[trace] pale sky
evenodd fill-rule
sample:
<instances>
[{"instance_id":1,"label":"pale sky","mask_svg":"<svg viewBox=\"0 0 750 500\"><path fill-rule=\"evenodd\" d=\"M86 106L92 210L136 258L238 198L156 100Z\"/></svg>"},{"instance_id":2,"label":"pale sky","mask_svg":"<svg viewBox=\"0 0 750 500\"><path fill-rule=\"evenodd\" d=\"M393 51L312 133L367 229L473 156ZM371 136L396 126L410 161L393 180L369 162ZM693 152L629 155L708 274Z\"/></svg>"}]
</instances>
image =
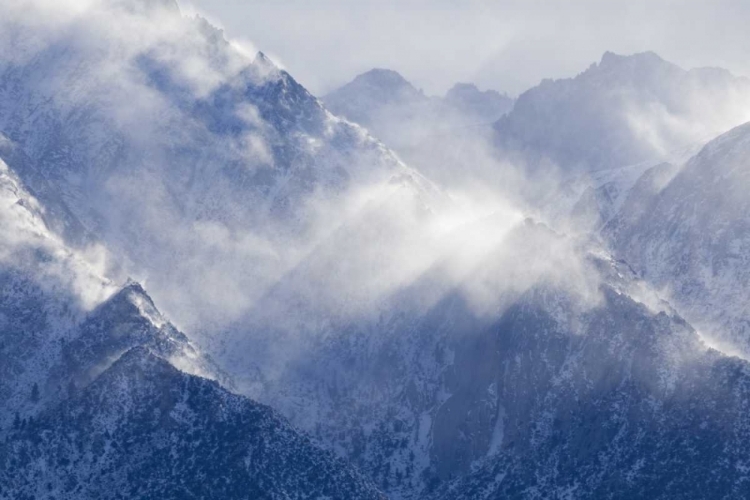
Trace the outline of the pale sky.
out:
<instances>
[{"instance_id":1,"label":"pale sky","mask_svg":"<svg viewBox=\"0 0 750 500\"><path fill-rule=\"evenodd\" d=\"M598 60L606 50L624 54L650 50L683 67L722 66L739 75L750 75L750 59L746 56L750 41L750 0L462 0L181 0L183 11L200 13L225 30L228 37L243 40L250 47L264 51L315 94L321 95L374 67L392 68L429 94L442 94L457 81L476 83L480 88L490 88L516 95L547 77L558 78L573 76Z\"/></svg>"}]
</instances>

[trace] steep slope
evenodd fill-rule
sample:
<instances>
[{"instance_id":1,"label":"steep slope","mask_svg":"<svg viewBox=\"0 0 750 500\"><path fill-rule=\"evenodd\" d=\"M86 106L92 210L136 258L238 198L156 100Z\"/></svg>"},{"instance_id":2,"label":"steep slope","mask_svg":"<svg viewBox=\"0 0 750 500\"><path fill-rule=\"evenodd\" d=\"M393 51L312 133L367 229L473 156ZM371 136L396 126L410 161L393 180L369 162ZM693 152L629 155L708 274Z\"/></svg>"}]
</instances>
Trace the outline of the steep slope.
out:
<instances>
[{"instance_id":1,"label":"steep slope","mask_svg":"<svg viewBox=\"0 0 750 500\"><path fill-rule=\"evenodd\" d=\"M663 288L685 317L692 321L701 332L730 351L747 356L750 352L750 333L747 329L748 316L745 301L750 284L746 263L748 252L748 205L746 190L749 183L747 164L750 147L750 125L743 125L713 140L685 165L673 179L652 184L652 188L633 193L633 199L604 230L604 234L611 242L615 250L657 287Z\"/></svg>"},{"instance_id":2,"label":"steep slope","mask_svg":"<svg viewBox=\"0 0 750 500\"><path fill-rule=\"evenodd\" d=\"M366 481L342 462L319 450L269 409L223 390L214 382L182 373L142 346L128 351L81 393L12 432L0 448L0 498L136 498L173 499L190 497L235 499L246 498L280 499L284 498L385 499Z\"/></svg>"},{"instance_id":3,"label":"steep slope","mask_svg":"<svg viewBox=\"0 0 750 500\"><path fill-rule=\"evenodd\" d=\"M749 119L750 99L750 80L735 77L725 70L708 68L686 71L649 52L625 57L607 52L600 61L572 79L545 80L538 86L522 94L511 112L496 123L497 142L503 149L519 152L532 167L544 160L550 161L566 172L604 169L630 165L648 161L665 161L670 153L696 143L701 143Z\"/></svg>"},{"instance_id":4,"label":"steep slope","mask_svg":"<svg viewBox=\"0 0 750 500\"><path fill-rule=\"evenodd\" d=\"M229 392L218 383L231 387L229 379L160 313L142 287L133 281L117 291L86 258L84 251L70 248L44 225L45 208L25 190L17 177L0 161L0 303L0 473L0 498L179 498L205 496L228 498L384 498L372 485L348 465L316 447L270 409Z\"/></svg>"},{"instance_id":5,"label":"steep slope","mask_svg":"<svg viewBox=\"0 0 750 500\"><path fill-rule=\"evenodd\" d=\"M394 155L361 128L333 117L305 88L261 54L252 59L202 18L184 17L170 8L124 8L117 2L94 2L74 16L52 16L41 1L27 9L11 8L0 22L2 50L10 56L0 61L0 132L7 138L16 158L6 160L40 200L52 209L63 204L83 227L80 231L101 242L122 261L127 274L153 283L149 288L160 304L183 324L207 324L237 314L293 263L319 233L337 224L330 211L328 222L320 214L352 189L361 189L410 172ZM213 293L204 293L207 285L213 286Z\"/></svg>"},{"instance_id":6,"label":"steep slope","mask_svg":"<svg viewBox=\"0 0 750 500\"><path fill-rule=\"evenodd\" d=\"M92 259L101 248L78 250L69 247L45 225L46 208L27 192L20 181L4 163L0 162L0 259L0 351L3 373L0 389L3 397L0 406L0 433L8 429L11 421L31 417L87 385L122 353L136 346L147 346L187 371L219 379L228 384L227 378L157 311L150 298L138 283L131 283L120 290L102 275L105 266Z\"/></svg>"},{"instance_id":7,"label":"steep slope","mask_svg":"<svg viewBox=\"0 0 750 500\"><path fill-rule=\"evenodd\" d=\"M750 384L750 364L701 347L698 335L677 317L662 313L653 317L627 297L608 291L606 307L592 312L581 336L566 333L535 300L525 301L505 316L492 343L477 346L474 353L487 352L493 345L514 347L488 355L497 358L491 369L501 404L501 441L497 455L478 462L471 473L434 497L449 499L518 498L707 498L740 499L750 494L750 480L743 449L750 435L750 428L745 415ZM540 332L552 333L550 339Z\"/></svg>"},{"instance_id":8,"label":"steep slope","mask_svg":"<svg viewBox=\"0 0 750 500\"><path fill-rule=\"evenodd\" d=\"M60 360L63 344L74 337L76 328L93 308L114 292L115 288L108 280L101 277L94 257L98 257L102 249L92 248L87 252L77 252L69 248L47 228L44 222L45 210L23 187L19 179L0 160L0 265L0 375L0 433L7 429L15 416L33 415L40 411L49 394L45 390L49 369Z\"/></svg>"},{"instance_id":9,"label":"steep slope","mask_svg":"<svg viewBox=\"0 0 750 500\"><path fill-rule=\"evenodd\" d=\"M590 251L538 224L528 222L502 234L502 225L477 223L476 233L502 235L482 249L466 230L455 231L460 243L413 279L391 291L373 310L352 317L335 308L320 316L308 312L317 289L300 299L293 281L284 285L280 301L295 309L289 318L298 336L285 337L283 324L257 328L283 343L283 354L263 348L257 350L268 363L256 372L245 344L230 344L235 369L247 362L245 385L326 446L355 463L393 498L422 498L446 492L446 486L457 481L445 497L492 498L501 492L520 499L534 491L561 491L581 481L581 494L640 493L643 498L658 498L663 492L704 492L696 486L707 477L706 462L694 461L692 444L706 448L710 461L735 464L748 437L743 415L747 387L747 365L707 349L700 336L627 267L599 250ZM728 467L717 472L710 483L723 498L734 498L744 491L745 469ZM655 471L638 474L636 460L642 456L645 464L665 462L674 485L664 490L653 487ZM603 478L632 470L631 484L607 483ZM683 422L705 423L705 433L694 438ZM647 448L651 442L664 442L664 449ZM351 303L343 298L337 306L344 308ZM555 476L555 461L560 462L560 474ZM343 249L341 235L333 246ZM308 266L295 278L308 276ZM575 450L573 459L568 460L567 449ZM510 478L500 488L499 476ZM262 304L271 310L273 300Z\"/></svg>"}]
</instances>

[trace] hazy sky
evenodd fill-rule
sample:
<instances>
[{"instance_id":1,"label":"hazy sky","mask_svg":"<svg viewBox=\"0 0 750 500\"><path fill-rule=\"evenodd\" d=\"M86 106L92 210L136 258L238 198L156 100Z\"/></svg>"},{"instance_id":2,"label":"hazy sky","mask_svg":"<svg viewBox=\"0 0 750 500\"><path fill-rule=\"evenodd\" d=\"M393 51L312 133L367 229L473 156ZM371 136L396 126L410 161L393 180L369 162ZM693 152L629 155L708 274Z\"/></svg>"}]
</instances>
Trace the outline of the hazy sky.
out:
<instances>
[{"instance_id":1,"label":"hazy sky","mask_svg":"<svg viewBox=\"0 0 750 500\"><path fill-rule=\"evenodd\" d=\"M546 0L462 0L181 0L184 11L198 11L223 28L229 37L240 38L278 61L313 92L320 95L348 81L356 75L374 67L385 67L397 70L418 87L431 94L443 93L456 81L472 81L480 86L517 94L547 77L573 76L601 57L606 50L624 54L653 49L663 57L684 67L721 66L743 75L750 74L746 49L750 44L750 0Z\"/></svg>"}]
</instances>

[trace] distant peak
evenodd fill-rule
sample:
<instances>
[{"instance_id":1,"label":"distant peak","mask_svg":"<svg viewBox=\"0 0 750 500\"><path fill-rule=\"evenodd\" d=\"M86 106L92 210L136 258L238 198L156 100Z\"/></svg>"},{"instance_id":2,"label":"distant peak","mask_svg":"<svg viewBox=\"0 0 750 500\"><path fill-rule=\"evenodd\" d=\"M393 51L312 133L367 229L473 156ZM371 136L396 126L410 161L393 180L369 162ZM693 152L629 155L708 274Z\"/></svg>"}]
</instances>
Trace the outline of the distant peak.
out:
<instances>
[{"instance_id":1,"label":"distant peak","mask_svg":"<svg viewBox=\"0 0 750 500\"><path fill-rule=\"evenodd\" d=\"M446 98L448 99L464 97L479 96L484 95L489 96L508 97L507 94L502 94L495 90L490 89L482 91L473 83L458 82L446 93Z\"/></svg>"},{"instance_id":2,"label":"distant peak","mask_svg":"<svg viewBox=\"0 0 750 500\"><path fill-rule=\"evenodd\" d=\"M512 107L514 100L505 94L501 94L495 90L480 90L474 83L457 83L445 94L445 102L465 113L469 113L477 119L488 122L494 122L509 111Z\"/></svg>"},{"instance_id":3,"label":"distant peak","mask_svg":"<svg viewBox=\"0 0 750 500\"><path fill-rule=\"evenodd\" d=\"M449 93L454 92L480 92L479 88L473 83L457 82L449 91Z\"/></svg>"},{"instance_id":4,"label":"distant peak","mask_svg":"<svg viewBox=\"0 0 750 500\"><path fill-rule=\"evenodd\" d=\"M269 73L275 71L279 69L277 65L267 56L262 51L258 51L253 61L253 65L255 66L264 73Z\"/></svg>"},{"instance_id":5,"label":"distant peak","mask_svg":"<svg viewBox=\"0 0 750 500\"><path fill-rule=\"evenodd\" d=\"M661 63L665 63L666 61L653 51L649 51L627 55L622 55L614 53L610 51L606 51L603 55L600 62L600 67L609 67L616 66L629 61L634 62Z\"/></svg>"},{"instance_id":6,"label":"distant peak","mask_svg":"<svg viewBox=\"0 0 750 500\"><path fill-rule=\"evenodd\" d=\"M383 87L396 87L407 86L412 87L412 84L396 71L388 69L379 68L375 68L357 76L354 80L354 82L365 82Z\"/></svg>"},{"instance_id":7,"label":"distant peak","mask_svg":"<svg viewBox=\"0 0 750 500\"><path fill-rule=\"evenodd\" d=\"M614 63L624 58L626 56L619 55L614 53L610 51L606 51L602 56L600 61L600 65L605 65Z\"/></svg>"}]
</instances>

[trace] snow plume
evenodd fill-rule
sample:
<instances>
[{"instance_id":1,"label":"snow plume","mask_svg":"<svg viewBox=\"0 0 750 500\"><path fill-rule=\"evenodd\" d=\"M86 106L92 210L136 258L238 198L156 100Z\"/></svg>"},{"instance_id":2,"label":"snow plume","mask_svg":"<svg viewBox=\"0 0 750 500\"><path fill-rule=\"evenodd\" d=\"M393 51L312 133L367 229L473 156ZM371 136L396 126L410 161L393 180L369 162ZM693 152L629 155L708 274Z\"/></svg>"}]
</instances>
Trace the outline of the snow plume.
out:
<instances>
[{"instance_id":1,"label":"snow plume","mask_svg":"<svg viewBox=\"0 0 750 500\"><path fill-rule=\"evenodd\" d=\"M541 157L549 157L569 172L578 172L620 168L644 162L668 161L676 152L700 145L711 138L750 119L750 79L736 77L724 70L702 68L687 71L664 60L652 51L625 56L606 52L600 61L573 78L545 81L519 96L513 110L497 123L498 139L509 149L517 149Z\"/></svg>"},{"instance_id":2,"label":"snow plume","mask_svg":"<svg viewBox=\"0 0 750 500\"><path fill-rule=\"evenodd\" d=\"M647 144L655 159L667 159L678 150L693 145L701 145L736 126L750 121L750 80L735 77L725 70L709 68L686 71L683 84L672 90L672 94L667 96L659 96L655 99L634 98L626 101L623 106L623 115L635 138Z\"/></svg>"},{"instance_id":3,"label":"snow plume","mask_svg":"<svg viewBox=\"0 0 750 500\"><path fill-rule=\"evenodd\" d=\"M320 199L311 210L322 218L314 239L289 246L307 250L236 320L220 328L223 347L217 355L224 366L238 377L238 385L256 396L258 380L252 371L257 368L266 382L283 378L287 369L310 357L323 344L384 342L400 322L416 321L455 298L463 304L467 314L481 322L496 320L525 293L538 288L550 288L570 297L575 310L554 310L568 322L568 317L601 304L600 278L577 241L525 216L516 206L497 197L495 203L466 201L449 195L416 175L394 177L390 182L352 191L346 199L334 204Z\"/></svg>"},{"instance_id":4,"label":"snow plume","mask_svg":"<svg viewBox=\"0 0 750 500\"><path fill-rule=\"evenodd\" d=\"M493 154L491 128L477 135L450 132L467 124L457 118L444 121L447 135L415 123L410 135L430 138L417 167L438 179L437 183L408 165L362 128L331 115L305 89L261 54L252 60L203 19L184 16L172 9L122 9L123 1L76 4L65 17L46 16L48 25L39 30L32 11L50 12L47 2L35 1L29 11L11 7L14 32L3 39L15 59L3 62L0 69L10 76L0 129L23 147L40 174L50 176L75 215L97 236L122 264L117 280L130 276L144 284L162 312L208 352L227 350L240 357L263 357L263 335L288 357L358 321L372 321L404 308L424 312L450 293L461 293L476 316L496 315L515 297L539 283L552 283L573 289L585 303L597 304L596 277L585 265L575 243L526 218L545 221L545 212L531 209L529 198L558 189L557 175L532 176L522 163ZM45 117L33 113L39 102L45 102Z\"/></svg>"},{"instance_id":5,"label":"snow plume","mask_svg":"<svg viewBox=\"0 0 750 500\"><path fill-rule=\"evenodd\" d=\"M81 311L90 311L115 291L114 285L104 277L108 266L108 254L101 245L95 244L83 249L74 250L68 247L54 234L49 231L43 220L44 210L34 198L26 192L4 162L0 161L0 255L0 267L4 271L18 272L30 276L41 289L48 293L58 292L64 296L70 296Z\"/></svg>"},{"instance_id":6,"label":"snow plume","mask_svg":"<svg viewBox=\"0 0 750 500\"><path fill-rule=\"evenodd\" d=\"M2 6L0 41L7 57L0 64L0 71L15 75L25 73L15 89L12 82L5 88L4 111L0 125L29 155L40 171L76 177L82 185L62 187L75 213L91 228L99 226L99 235L126 262L120 278L128 274L148 279L161 265L181 272L208 260L221 267L224 255L215 248L229 248L235 262L260 254L261 268L268 267L262 234L233 230L252 207L253 200L219 194L230 181L217 172L235 169L251 173L275 168L269 128L254 105L242 100L245 89L281 79L280 71L266 60L256 61L244 51L234 50L219 31L200 17L182 17L171 2L131 0L69 1L31 0ZM59 152L68 159L44 165L44 152L55 148L60 135L71 144ZM41 101L45 102L46 116L25 115ZM188 254L174 266L173 255L181 253ZM208 276L227 277L234 273L219 271Z\"/></svg>"}]
</instances>

